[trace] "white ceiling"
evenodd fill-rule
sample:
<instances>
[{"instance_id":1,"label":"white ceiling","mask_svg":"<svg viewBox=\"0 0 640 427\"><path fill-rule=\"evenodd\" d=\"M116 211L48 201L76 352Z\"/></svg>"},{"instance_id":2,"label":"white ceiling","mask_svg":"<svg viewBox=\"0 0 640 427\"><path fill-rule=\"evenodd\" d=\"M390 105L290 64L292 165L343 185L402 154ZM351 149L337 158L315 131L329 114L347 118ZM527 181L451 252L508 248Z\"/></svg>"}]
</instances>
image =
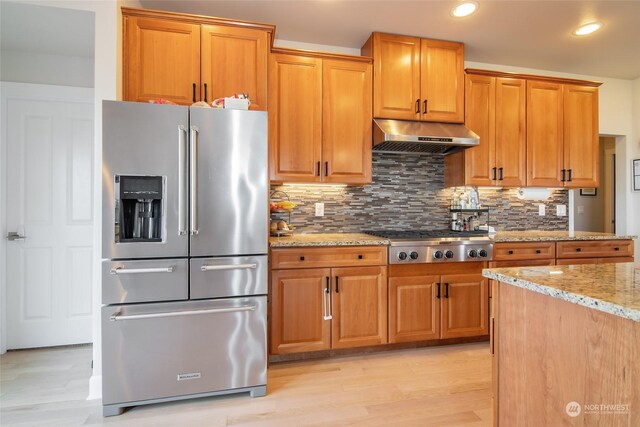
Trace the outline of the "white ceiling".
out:
<instances>
[{"instance_id":1,"label":"white ceiling","mask_svg":"<svg viewBox=\"0 0 640 427\"><path fill-rule=\"evenodd\" d=\"M276 24L276 38L283 40L355 48L360 48L373 30L378 31L465 42L465 60L470 61L531 68L595 76L631 79L640 78L640 0L616 1L516 1L478 0L479 8L475 15L456 20L448 14L456 1L442 0L435 1L293 0L138 0L145 8L174 11L271 23ZM604 28L595 35L579 38L570 34L578 25L595 20L602 21Z\"/></svg>"},{"instance_id":2,"label":"white ceiling","mask_svg":"<svg viewBox=\"0 0 640 427\"><path fill-rule=\"evenodd\" d=\"M4 51L15 51L31 53L72 56L90 58L94 58L94 14L91 12L10 2L0 0L0 27L1 37L0 48Z\"/></svg>"}]
</instances>

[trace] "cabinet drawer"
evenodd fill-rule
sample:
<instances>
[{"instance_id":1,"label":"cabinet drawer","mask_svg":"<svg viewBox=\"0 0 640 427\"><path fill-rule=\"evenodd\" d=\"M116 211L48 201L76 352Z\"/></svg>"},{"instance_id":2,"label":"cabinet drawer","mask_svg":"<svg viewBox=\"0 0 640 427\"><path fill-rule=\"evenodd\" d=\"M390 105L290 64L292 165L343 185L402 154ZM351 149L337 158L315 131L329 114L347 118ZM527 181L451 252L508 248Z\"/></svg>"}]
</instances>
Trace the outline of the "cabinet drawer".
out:
<instances>
[{"instance_id":1,"label":"cabinet drawer","mask_svg":"<svg viewBox=\"0 0 640 427\"><path fill-rule=\"evenodd\" d=\"M351 246L349 247L298 248L276 249L271 250L271 269L296 268L336 267L355 266L387 265L387 248L383 246Z\"/></svg>"},{"instance_id":2,"label":"cabinet drawer","mask_svg":"<svg viewBox=\"0 0 640 427\"><path fill-rule=\"evenodd\" d=\"M493 260L496 261L521 260L554 259L555 257L555 242L519 242L517 243L495 243L493 251Z\"/></svg>"},{"instance_id":3,"label":"cabinet drawer","mask_svg":"<svg viewBox=\"0 0 640 427\"><path fill-rule=\"evenodd\" d=\"M518 267L546 266L555 265L555 259L536 259L534 260L523 260L501 261L495 261L489 262L489 268L495 268Z\"/></svg>"},{"instance_id":4,"label":"cabinet drawer","mask_svg":"<svg viewBox=\"0 0 640 427\"><path fill-rule=\"evenodd\" d=\"M566 241L557 243L557 258L589 258L612 257L632 257L634 252L633 240L604 240L602 241Z\"/></svg>"}]
</instances>

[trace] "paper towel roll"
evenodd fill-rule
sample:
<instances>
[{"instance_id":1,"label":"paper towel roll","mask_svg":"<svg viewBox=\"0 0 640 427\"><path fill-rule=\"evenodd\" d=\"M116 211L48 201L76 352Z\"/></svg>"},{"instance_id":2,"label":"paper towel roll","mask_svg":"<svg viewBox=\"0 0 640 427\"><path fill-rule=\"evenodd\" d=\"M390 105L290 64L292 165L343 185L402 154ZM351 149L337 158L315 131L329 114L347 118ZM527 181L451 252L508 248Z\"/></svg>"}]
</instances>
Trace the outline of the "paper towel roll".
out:
<instances>
[{"instance_id":1,"label":"paper towel roll","mask_svg":"<svg viewBox=\"0 0 640 427\"><path fill-rule=\"evenodd\" d=\"M550 190L547 188L520 188L518 191L518 198L522 200L544 200L550 198Z\"/></svg>"}]
</instances>

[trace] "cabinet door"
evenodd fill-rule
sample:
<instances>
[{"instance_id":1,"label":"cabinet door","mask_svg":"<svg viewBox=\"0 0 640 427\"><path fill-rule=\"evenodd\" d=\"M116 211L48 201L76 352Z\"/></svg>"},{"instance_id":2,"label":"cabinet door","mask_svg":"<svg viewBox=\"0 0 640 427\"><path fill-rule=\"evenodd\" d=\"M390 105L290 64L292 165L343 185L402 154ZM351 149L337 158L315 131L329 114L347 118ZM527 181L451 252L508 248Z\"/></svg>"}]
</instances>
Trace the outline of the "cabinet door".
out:
<instances>
[{"instance_id":1,"label":"cabinet door","mask_svg":"<svg viewBox=\"0 0 640 427\"><path fill-rule=\"evenodd\" d=\"M466 78L466 101L465 124L480 137L480 145L464 150L465 164L465 185L482 186L495 186L496 173L495 164L495 83L496 79L493 77L469 74Z\"/></svg>"},{"instance_id":2,"label":"cabinet door","mask_svg":"<svg viewBox=\"0 0 640 427\"><path fill-rule=\"evenodd\" d=\"M464 47L462 43L423 39L421 43L421 103L421 120L444 122L453 122L462 123L464 119Z\"/></svg>"},{"instance_id":3,"label":"cabinet door","mask_svg":"<svg viewBox=\"0 0 640 427\"><path fill-rule=\"evenodd\" d=\"M512 187L525 186L526 180L526 81L522 79L504 78L496 78L495 114L495 138L497 177L499 186Z\"/></svg>"},{"instance_id":4,"label":"cabinet door","mask_svg":"<svg viewBox=\"0 0 640 427\"><path fill-rule=\"evenodd\" d=\"M123 43L124 93L124 101L147 102L152 99L163 98L178 104L189 105L197 100L200 84L200 26L198 25L149 18L125 17L125 30Z\"/></svg>"},{"instance_id":5,"label":"cabinet door","mask_svg":"<svg viewBox=\"0 0 640 427\"><path fill-rule=\"evenodd\" d=\"M599 142L598 119L598 88L574 85L563 85L564 119L564 166L567 170L567 180L564 186L573 188L586 187L599 187Z\"/></svg>"},{"instance_id":6,"label":"cabinet door","mask_svg":"<svg viewBox=\"0 0 640 427\"><path fill-rule=\"evenodd\" d=\"M202 25L202 47L201 51L203 94L202 99L211 102L218 98L231 96L237 93L247 93L252 103L250 109L267 110L267 63L269 43L269 33L260 30L214 25Z\"/></svg>"},{"instance_id":7,"label":"cabinet door","mask_svg":"<svg viewBox=\"0 0 640 427\"><path fill-rule=\"evenodd\" d=\"M431 276L397 277L389 279L389 343L427 340L439 338L440 323L440 302L441 294L438 290L440 275Z\"/></svg>"},{"instance_id":8,"label":"cabinet door","mask_svg":"<svg viewBox=\"0 0 640 427\"><path fill-rule=\"evenodd\" d=\"M396 119L416 120L420 118L420 88L420 38L378 33L373 34L374 81L373 87L374 93L374 117Z\"/></svg>"},{"instance_id":9,"label":"cabinet door","mask_svg":"<svg viewBox=\"0 0 640 427\"><path fill-rule=\"evenodd\" d=\"M320 169L322 142L322 59L283 54L271 54L269 66L269 157L270 180L274 181L305 182L321 182Z\"/></svg>"},{"instance_id":10,"label":"cabinet door","mask_svg":"<svg viewBox=\"0 0 640 427\"><path fill-rule=\"evenodd\" d=\"M481 274L461 274L457 275L443 275L441 279L443 291L441 318L441 338L453 338L458 337L481 336L488 334L488 287L487 280L483 278Z\"/></svg>"},{"instance_id":11,"label":"cabinet door","mask_svg":"<svg viewBox=\"0 0 640 427\"><path fill-rule=\"evenodd\" d=\"M323 319L330 309L330 292L326 293L330 279L330 269L300 269L298 270L273 270L271 274L270 315L270 354L281 354L330 349L330 320Z\"/></svg>"},{"instance_id":12,"label":"cabinet door","mask_svg":"<svg viewBox=\"0 0 640 427\"><path fill-rule=\"evenodd\" d=\"M527 186L540 187L562 187L563 151L563 118L562 85L554 83L533 81L527 81Z\"/></svg>"},{"instance_id":13,"label":"cabinet door","mask_svg":"<svg viewBox=\"0 0 640 427\"><path fill-rule=\"evenodd\" d=\"M364 184L371 182L372 162L372 78L371 63L337 60L323 60L323 135L322 154L324 163L322 172L324 182L331 183Z\"/></svg>"},{"instance_id":14,"label":"cabinet door","mask_svg":"<svg viewBox=\"0 0 640 427\"><path fill-rule=\"evenodd\" d=\"M386 267L366 267L336 268L332 269L334 286L333 293L332 348L343 348L383 344L387 342L387 284Z\"/></svg>"}]
</instances>

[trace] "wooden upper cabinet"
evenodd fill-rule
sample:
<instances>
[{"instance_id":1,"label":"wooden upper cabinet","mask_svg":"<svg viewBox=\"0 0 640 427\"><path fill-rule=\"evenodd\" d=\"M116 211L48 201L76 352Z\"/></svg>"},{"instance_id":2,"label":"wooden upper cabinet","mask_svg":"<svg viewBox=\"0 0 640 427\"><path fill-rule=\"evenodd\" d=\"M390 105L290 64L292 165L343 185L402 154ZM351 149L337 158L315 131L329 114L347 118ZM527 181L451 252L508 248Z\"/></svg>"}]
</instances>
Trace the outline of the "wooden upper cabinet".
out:
<instances>
[{"instance_id":1,"label":"wooden upper cabinet","mask_svg":"<svg viewBox=\"0 0 640 427\"><path fill-rule=\"evenodd\" d=\"M373 116L383 118L415 120L420 118L420 69L421 65L420 56L421 43L420 38L380 33L374 33L362 49L362 55L372 56L374 65L373 88L374 93Z\"/></svg>"},{"instance_id":2,"label":"wooden upper cabinet","mask_svg":"<svg viewBox=\"0 0 640 427\"><path fill-rule=\"evenodd\" d=\"M124 21L123 55L124 101L148 102L153 99L162 98L183 105L190 105L199 98L200 78L200 25L153 18L125 16Z\"/></svg>"},{"instance_id":3,"label":"wooden upper cabinet","mask_svg":"<svg viewBox=\"0 0 640 427\"><path fill-rule=\"evenodd\" d=\"M515 187L524 186L526 182L526 148L527 144L526 125L526 81L522 79L510 78L496 78L495 117L495 156L496 178L498 186Z\"/></svg>"},{"instance_id":4,"label":"wooden upper cabinet","mask_svg":"<svg viewBox=\"0 0 640 427\"><path fill-rule=\"evenodd\" d=\"M334 288L333 295L332 348L343 348L383 344L387 343L387 283L386 266L372 267L332 268Z\"/></svg>"},{"instance_id":5,"label":"wooden upper cabinet","mask_svg":"<svg viewBox=\"0 0 640 427\"><path fill-rule=\"evenodd\" d=\"M435 40L421 39L421 67L420 71L421 101L421 120L445 122L456 122L460 123L464 121L464 47L462 43Z\"/></svg>"},{"instance_id":6,"label":"wooden upper cabinet","mask_svg":"<svg viewBox=\"0 0 640 427\"><path fill-rule=\"evenodd\" d=\"M330 321L323 318L330 308L327 307L330 296L326 291L329 285L331 269L317 269L273 270L271 274L270 313L270 354L283 354L307 351L325 350L330 348L331 342L331 330Z\"/></svg>"},{"instance_id":7,"label":"wooden upper cabinet","mask_svg":"<svg viewBox=\"0 0 640 427\"><path fill-rule=\"evenodd\" d=\"M322 118L322 60L317 58L277 53L272 53L270 57L269 66L269 160L270 177L271 181L290 182L321 182Z\"/></svg>"},{"instance_id":8,"label":"wooden upper cabinet","mask_svg":"<svg viewBox=\"0 0 640 427\"><path fill-rule=\"evenodd\" d=\"M441 338L449 338L473 336L479 336L488 334L488 306L489 302L488 291L488 281L480 274L458 274L456 275L445 275L441 276L443 299L441 314Z\"/></svg>"},{"instance_id":9,"label":"wooden upper cabinet","mask_svg":"<svg viewBox=\"0 0 640 427\"><path fill-rule=\"evenodd\" d=\"M594 87L564 84L563 89L564 123L564 167L567 171L567 179L564 185L576 188L580 187L599 187L599 145L598 116L598 89Z\"/></svg>"},{"instance_id":10,"label":"wooden upper cabinet","mask_svg":"<svg viewBox=\"0 0 640 427\"><path fill-rule=\"evenodd\" d=\"M323 60L323 107L323 141L322 146L323 168L323 182L336 183L367 184L371 182L372 168L372 71L370 63L339 60Z\"/></svg>"},{"instance_id":11,"label":"wooden upper cabinet","mask_svg":"<svg viewBox=\"0 0 640 427\"><path fill-rule=\"evenodd\" d=\"M407 36L374 32L361 50L361 54L373 57L374 65L373 88L373 116L380 118L450 122L464 122L464 47L462 43L423 39Z\"/></svg>"},{"instance_id":12,"label":"wooden upper cabinet","mask_svg":"<svg viewBox=\"0 0 640 427\"><path fill-rule=\"evenodd\" d=\"M465 80L466 86L465 97L466 95L465 122L466 126L480 137L480 145L464 150L464 165L465 185L482 186L490 186L495 185L496 173L495 164L496 142L495 144L496 125L495 121L496 79L488 76L468 74Z\"/></svg>"},{"instance_id":13,"label":"wooden upper cabinet","mask_svg":"<svg viewBox=\"0 0 640 427\"><path fill-rule=\"evenodd\" d=\"M247 93L252 103L250 109L255 110L267 110L267 64L269 44L269 33L260 30L219 25L202 25L201 35L202 99L210 103L215 99L239 93Z\"/></svg>"},{"instance_id":14,"label":"wooden upper cabinet","mask_svg":"<svg viewBox=\"0 0 640 427\"><path fill-rule=\"evenodd\" d=\"M464 185L483 186L499 186L514 187L526 185L526 81L522 79L496 77L488 75L468 73L465 79L465 124L480 137L480 145L446 157L445 162L446 168L445 185L450 186Z\"/></svg>"},{"instance_id":15,"label":"wooden upper cabinet","mask_svg":"<svg viewBox=\"0 0 640 427\"><path fill-rule=\"evenodd\" d=\"M563 187L562 173L563 165L563 137L564 139L562 85L558 83L539 81L527 81L527 186L536 187Z\"/></svg>"}]
</instances>

